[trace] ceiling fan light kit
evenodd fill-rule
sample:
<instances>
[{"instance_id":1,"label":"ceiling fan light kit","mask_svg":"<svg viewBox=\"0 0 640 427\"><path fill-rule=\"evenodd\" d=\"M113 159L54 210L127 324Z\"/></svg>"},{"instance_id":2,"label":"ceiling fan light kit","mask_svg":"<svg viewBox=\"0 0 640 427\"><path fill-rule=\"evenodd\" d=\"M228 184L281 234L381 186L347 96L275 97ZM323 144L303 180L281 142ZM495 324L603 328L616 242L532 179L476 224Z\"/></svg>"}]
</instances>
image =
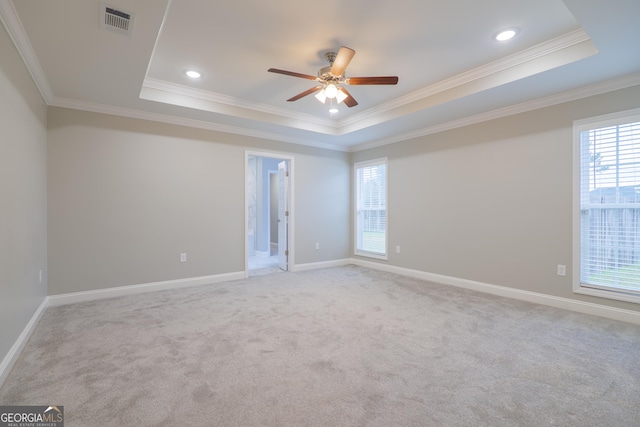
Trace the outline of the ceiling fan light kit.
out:
<instances>
[{"instance_id":1,"label":"ceiling fan light kit","mask_svg":"<svg viewBox=\"0 0 640 427\"><path fill-rule=\"evenodd\" d=\"M359 104L343 85L394 85L398 83L398 76L360 77L345 78L345 71L351 60L355 54L355 50L342 46L336 54L336 52L329 52L325 53L325 58L329 61L330 65L319 70L317 77L305 74L272 68L267 70L270 72L317 81L321 84L305 91L287 100L291 102L316 92L315 96L320 102L324 104L327 98L331 100L336 99L338 104L343 102L350 108ZM332 114L338 111L331 111Z\"/></svg>"},{"instance_id":2,"label":"ceiling fan light kit","mask_svg":"<svg viewBox=\"0 0 640 427\"><path fill-rule=\"evenodd\" d=\"M339 87L332 83L329 83L318 92L315 96L323 105L326 101L326 99L336 99L338 104L342 103L348 96L342 89L342 87Z\"/></svg>"},{"instance_id":3,"label":"ceiling fan light kit","mask_svg":"<svg viewBox=\"0 0 640 427\"><path fill-rule=\"evenodd\" d=\"M338 92L338 90L334 84L332 83L331 83L327 85L324 90L327 97L328 98L332 99L335 98Z\"/></svg>"},{"instance_id":4,"label":"ceiling fan light kit","mask_svg":"<svg viewBox=\"0 0 640 427\"><path fill-rule=\"evenodd\" d=\"M320 102L324 104L327 98L326 93L327 92L323 89L314 95Z\"/></svg>"},{"instance_id":5,"label":"ceiling fan light kit","mask_svg":"<svg viewBox=\"0 0 640 427\"><path fill-rule=\"evenodd\" d=\"M341 90L337 90L336 97L336 99L338 103L342 103L348 96Z\"/></svg>"}]
</instances>

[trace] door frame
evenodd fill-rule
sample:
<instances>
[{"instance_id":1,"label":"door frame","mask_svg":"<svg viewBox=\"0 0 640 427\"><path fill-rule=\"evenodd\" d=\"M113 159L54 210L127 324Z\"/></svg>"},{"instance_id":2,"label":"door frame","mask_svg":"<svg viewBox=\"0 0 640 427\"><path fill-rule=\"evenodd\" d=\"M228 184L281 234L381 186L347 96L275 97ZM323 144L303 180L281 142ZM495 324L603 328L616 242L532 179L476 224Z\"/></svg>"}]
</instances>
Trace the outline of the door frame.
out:
<instances>
[{"instance_id":1,"label":"door frame","mask_svg":"<svg viewBox=\"0 0 640 427\"><path fill-rule=\"evenodd\" d=\"M245 278L249 278L249 270L248 266L249 252L248 239L249 235L248 228L248 187L247 176L249 160L249 156L258 157L263 157L283 160L288 162L289 174L289 185L288 198L289 214L287 242L288 252L288 271L292 271L292 269L295 264L295 250L294 246L295 238L295 226L294 179L295 175L294 156L291 154L276 152L255 151L246 149L244 159L244 196L244 240Z\"/></svg>"},{"instance_id":2,"label":"door frame","mask_svg":"<svg viewBox=\"0 0 640 427\"><path fill-rule=\"evenodd\" d=\"M268 214L269 220L268 222L270 226L268 232L268 239L270 243L272 239L271 229L271 225L272 219L271 214L271 210L269 210ZM278 172L277 170L268 170L269 179L271 180L272 176L274 176L275 174L277 180L277 176ZM269 185L268 189L270 202L273 200L271 200L273 196L273 195L271 191L271 185ZM277 220L277 216L276 214L276 218Z\"/></svg>"}]
</instances>

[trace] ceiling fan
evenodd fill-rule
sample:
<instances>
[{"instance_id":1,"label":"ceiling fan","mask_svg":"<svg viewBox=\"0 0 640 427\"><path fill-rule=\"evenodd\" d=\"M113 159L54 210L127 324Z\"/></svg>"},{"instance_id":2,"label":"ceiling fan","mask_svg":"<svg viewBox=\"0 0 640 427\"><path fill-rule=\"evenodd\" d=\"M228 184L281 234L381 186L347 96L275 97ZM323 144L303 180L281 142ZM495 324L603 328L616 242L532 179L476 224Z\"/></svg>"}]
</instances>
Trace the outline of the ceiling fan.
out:
<instances>
[{"instance_id":1,"label":"ceiling fan","mask_svg":"<svg viewBox=\"0 0 640 427\"><path fill-rule=\"evenodd\" d=\"M342 46L337 53L335 52L329 52L325 53L325 57L329 62L329 66L321 68L316 76L272 68L267 71L271 72L315 81L319 83L318 85L298 94L287 100L289 102L297 100L318 91L315 96L319 101L323 103L328 99L336 99L338 103L344 102L349 107L353 107L359 104L347 90L344 85L396 85L398 81L398 76L360 77L356 77L346 78L345 71L348 65L355 54L355 50Z\"/></svg>"}]
</instances>

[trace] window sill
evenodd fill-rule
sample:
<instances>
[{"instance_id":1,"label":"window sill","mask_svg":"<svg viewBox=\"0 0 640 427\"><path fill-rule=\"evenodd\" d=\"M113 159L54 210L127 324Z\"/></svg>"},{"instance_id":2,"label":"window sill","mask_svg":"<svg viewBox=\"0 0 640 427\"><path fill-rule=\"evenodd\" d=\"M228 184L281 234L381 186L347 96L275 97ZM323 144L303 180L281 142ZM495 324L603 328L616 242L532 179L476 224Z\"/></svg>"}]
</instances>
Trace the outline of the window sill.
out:
<instances>
[{"instance_id":1,"label":"window sill","mask_svg":"<svg viewBox=\"0 0 640 427\"><path fill-rule=\"evenodd\" d=\"M578 284L578 286L574 286L574 293L575 293L593 296L610 299L640 304L640 296L632 293L627 293L622 290L610 290L598 289L585 286Z\"/></svg>"},{"instance_id":2,"label":"window sill","mask_svg":"<svg viewBox=\"0 0 640 427\"><path fill-rule=\"evenodd\" d=\"M388 260L388 256L385 254L379 254L371 252L361 251L356 251L355 250L354 255L364 257L376 259L381 260Z\"/></svg>"}]
</instances>

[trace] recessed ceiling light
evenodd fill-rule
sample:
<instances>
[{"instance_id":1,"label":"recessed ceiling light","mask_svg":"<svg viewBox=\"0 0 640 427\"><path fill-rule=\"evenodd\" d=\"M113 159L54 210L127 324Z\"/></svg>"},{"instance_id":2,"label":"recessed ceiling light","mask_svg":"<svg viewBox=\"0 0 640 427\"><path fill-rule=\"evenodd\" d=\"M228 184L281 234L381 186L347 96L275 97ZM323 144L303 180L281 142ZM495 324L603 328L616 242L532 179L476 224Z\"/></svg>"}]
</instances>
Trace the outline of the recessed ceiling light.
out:
<instances>
[{"instance_id":1,"label":"recessed ceiling light","mask_svg":"<svg viewBox=\"0 0 640 427\"><path fill-rule=\"evenodd\" d=\"M339 112L338 108L331 108L330 110L329 108L329 112L332 114L338 113Z\"/></svg>"},{"instance_id":2,"label":"recessed ceiling light","mask_svg":"<svg viewBox=\"0 0 640 427\"><path fill-rule=\"evenodd\" d=\"M201 77L201 73L197 71L193 70L186 70L185 73L185 75L193 79L197 79Z\"/></svg>"},{"instance_id":3,"label":"recessed ceiling light","mask_svg":"<svg viewBox=\"0 0 640 427\"><path fill-rule=\"evenodd\" d=\"M512 39L517 34L517 30L515 29L509 29L502 31L495 35L495 40L500 41L506 41Z\"/></svg>"}]
</instances>

